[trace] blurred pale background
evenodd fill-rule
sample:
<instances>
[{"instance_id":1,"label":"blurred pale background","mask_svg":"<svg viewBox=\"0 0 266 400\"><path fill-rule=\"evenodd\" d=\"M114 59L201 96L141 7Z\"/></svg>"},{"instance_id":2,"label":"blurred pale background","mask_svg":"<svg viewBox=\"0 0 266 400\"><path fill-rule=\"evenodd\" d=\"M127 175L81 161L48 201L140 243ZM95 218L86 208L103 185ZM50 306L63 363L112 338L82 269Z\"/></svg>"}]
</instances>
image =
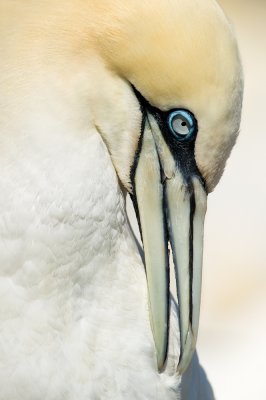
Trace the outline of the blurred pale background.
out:
<instances>
[{"instance_id":1,"label":"blurred pale background","mask_svg":"<svg viewBox=\"0 0 266 400\"><path fill-rule=\"evenodd\" d=\"M205 228L205 247L202 304L198 350L201 363L204 367L212 384L217 400L266 400L265 378L266 372L266 237L266 124L264 120L266 113L266 0L221 0L220 3L234 24L238 39L245 73L245 93L241 133L232 154L223 177L214 193L209 196L207 217Z\"/></svg>"},{"instance_id":2,"label":"blurred pale background","mask_svg":"<svg viewBox=\"0 0 266 400\"><path fill-rule=\"evenodd\" d=\"M263 121L266 110L266 0L221 0L220 2L234 24L238 39L243 62L245 77L245 90L242 126L238 142L227 165L223 178L214 193L209 196L206 230L202 309L199 342L198 346L200 359L205 368L212 383L218 400L266 400L265 382L266 368L266 243L265 239L266 223L266 128Z\"/></svg>"}]
</instances>

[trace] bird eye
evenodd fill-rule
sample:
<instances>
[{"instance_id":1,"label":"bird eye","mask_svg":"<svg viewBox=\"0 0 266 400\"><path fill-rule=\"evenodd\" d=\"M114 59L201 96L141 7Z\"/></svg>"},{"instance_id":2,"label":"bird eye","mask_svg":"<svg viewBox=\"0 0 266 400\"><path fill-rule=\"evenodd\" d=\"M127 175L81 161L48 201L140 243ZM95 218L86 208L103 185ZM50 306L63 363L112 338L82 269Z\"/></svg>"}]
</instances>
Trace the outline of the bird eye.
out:
<instances>
[{"instance_id":1,"label":"bird eye","mask_svg":"<svg viewBox=\"0 0 266 400\"><path fill-rule=\"evenodd\" d=\"M197 131L197 123L195 117L189 112L185 110L177 110L170 112L170 113L168 117L168 125L170 130L179 141L185 141L190 139L195 136L195 135Z\"/></svg>"}]
</instances>

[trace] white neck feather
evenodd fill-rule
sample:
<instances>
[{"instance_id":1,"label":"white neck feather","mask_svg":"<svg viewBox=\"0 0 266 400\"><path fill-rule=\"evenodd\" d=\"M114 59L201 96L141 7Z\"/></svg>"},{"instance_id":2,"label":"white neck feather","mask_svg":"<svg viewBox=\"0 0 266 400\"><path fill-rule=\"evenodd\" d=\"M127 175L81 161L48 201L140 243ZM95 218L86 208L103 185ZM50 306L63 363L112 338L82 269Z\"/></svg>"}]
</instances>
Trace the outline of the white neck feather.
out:
<instances>
[{"instance_id":1,"label":"white neck feather","mask_svg":"<svg viewBox=\"0 0 266 400\"><path fill-rule=\"evenodd\" d=\"M62 398L84 400L97 398L134 399L176 399L180 379L173 375L176 361L170 362L168 373L159 375L156 371L153 340L149 324L146 283L144 269L127 220L124 198L108 153L99 135L95 133L88 137L69 135L62 142L56 136L45 141L44 137L35 142L33 138L20 137L14 146L6 143L4 156L1 160L0 190L2 194L0 200L1 213L0 222L1 249L0 254L1 275L0 280L0 294L2 301L0 316L1 337L5 345L4 351L0 351L0 362L6 372L0 375L0 386L5 400L18 400L21 396L17 394L16 387L22 388L22 398L30 400ZM171 340L171 353L178 353L177 326ZM68 390L68 397L64 397L66 380L70 382ZM172 326L176 325L177 317L172 313Z\"/></svg>"},{"instance_id":2,"label":"white neck feather","mask_svg":"<svg viewBox=\"0 0 266 400\"><path fill-rule=\"evenodd\" d=\"M59 143L55 137L46 144L23 138L17 142L17 147L6 146L5 157L1 161L1 214L0 225L1 247L0 258L1 272L0 295L3 300L1 316L2 338L6 345L7 352L1 355L1 360L9 377L0 374L0 379L13 379L5 390L5 399L17 400L14 387L21 384L26 385L24 398L35 399L34 385L24 383L32 377L47 391L49 386L49 374L56 375L58 367L61 371L55 382L60 393L68 376L79 374L74 380L73 393L77 392L81 381L85 380L87 388L94 388L98 394L103 390L102 375L111 380L110 391L116 399L119 392L118 382L113 381L113 370L120 370L125 362L129 366L125 379L134 379L142 386L139 371L144 369L148 375L155 374L153 341L149 327L145 275L136 246L127 222L124 199L108 154L98 134L87 137L71 138ZM143 388L148 376L143 374ZM16 364L20 373L13 373ZM38 370L35 365L38 359L40 363ZM20 336L14 338L18 331Z\"/></svg>"},{"instance_id":3,"label":"white neck feather","mask_svg":"<svg viewBox=\"0 0 266 400\"><path fill-rule=\"evenodd\" d=\"M1 266L5 265L4 269L7 276L11 275L18 285L41 296L51 294L63 284L65 289L78 285L81 291L93 287L94 280L102 280L103 284L109 286L117 279L123 258L128 262L127 253L132 255L131 264L141 264L127 222L124 198L119 186L117 178L104 145L97 133L87 138L72 138L60 143L55 139L44 145L24 138L15 149L6 150L5 159L1 163L1 218L0 233L7 246L1 252ZM129 269L126 264L122 270Z\"/></svg>"}]
</instances>

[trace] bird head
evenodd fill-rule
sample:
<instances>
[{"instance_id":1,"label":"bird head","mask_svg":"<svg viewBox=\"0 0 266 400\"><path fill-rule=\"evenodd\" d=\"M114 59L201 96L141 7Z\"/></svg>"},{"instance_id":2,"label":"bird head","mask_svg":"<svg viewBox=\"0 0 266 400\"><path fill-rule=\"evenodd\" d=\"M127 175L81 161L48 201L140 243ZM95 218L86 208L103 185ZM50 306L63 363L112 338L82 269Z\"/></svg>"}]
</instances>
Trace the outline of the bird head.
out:
<instances>
[{"instance_id":1,"label":"bird head","mask_svg":"<svg viewBox=\"0 0 266 400\"><path fill-rule=\"evenodd\" d=\"M222 174L226 161L235 142L239 129L242 99L242 73L238 50L232 27L215 0L182 0L112 0L95 3L94 30L94 42L104 73L99 72L99 82L94 100L94 122L106 144L115 168L122 184L132 197L139 223L143 243L149 300L150 319L156 350L159 372L164 369L167 356L169 321L169 263L168 242L172 249L179 307L180 345L179 373L183 373L189 365L195 349L199 321L204 217L206 210L207 194L214 189Z\"/></svg>"}]
</instances>

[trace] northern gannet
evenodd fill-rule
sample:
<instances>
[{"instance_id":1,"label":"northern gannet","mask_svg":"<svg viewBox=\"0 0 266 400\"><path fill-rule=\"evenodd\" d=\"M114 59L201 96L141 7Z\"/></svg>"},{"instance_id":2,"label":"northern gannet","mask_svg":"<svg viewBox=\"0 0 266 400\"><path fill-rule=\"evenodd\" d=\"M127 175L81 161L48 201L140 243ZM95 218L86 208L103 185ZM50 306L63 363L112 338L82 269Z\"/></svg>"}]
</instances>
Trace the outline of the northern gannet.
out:
<instances>
[{"instance_id":1,"label":"northern gannet","mask_svg":"<svg viewBox=\"0 0 266 400\"><path fill-rule=\"evenodd\" d=\"M238 133L242 98L242 80L241 65L233 30L215 0L37 0L0 1L0 191L0 297L0 400L71 400L212 399L212 391L194 353L198 327L201 279L203 225L207 195L218 182ZM139 221L144 249L144 261L129 225L125 207L126 192L132 196ZM170 298L168 270L168 240L172 248L176 272L179 309Z\"/></svg>"}]
</instances>

